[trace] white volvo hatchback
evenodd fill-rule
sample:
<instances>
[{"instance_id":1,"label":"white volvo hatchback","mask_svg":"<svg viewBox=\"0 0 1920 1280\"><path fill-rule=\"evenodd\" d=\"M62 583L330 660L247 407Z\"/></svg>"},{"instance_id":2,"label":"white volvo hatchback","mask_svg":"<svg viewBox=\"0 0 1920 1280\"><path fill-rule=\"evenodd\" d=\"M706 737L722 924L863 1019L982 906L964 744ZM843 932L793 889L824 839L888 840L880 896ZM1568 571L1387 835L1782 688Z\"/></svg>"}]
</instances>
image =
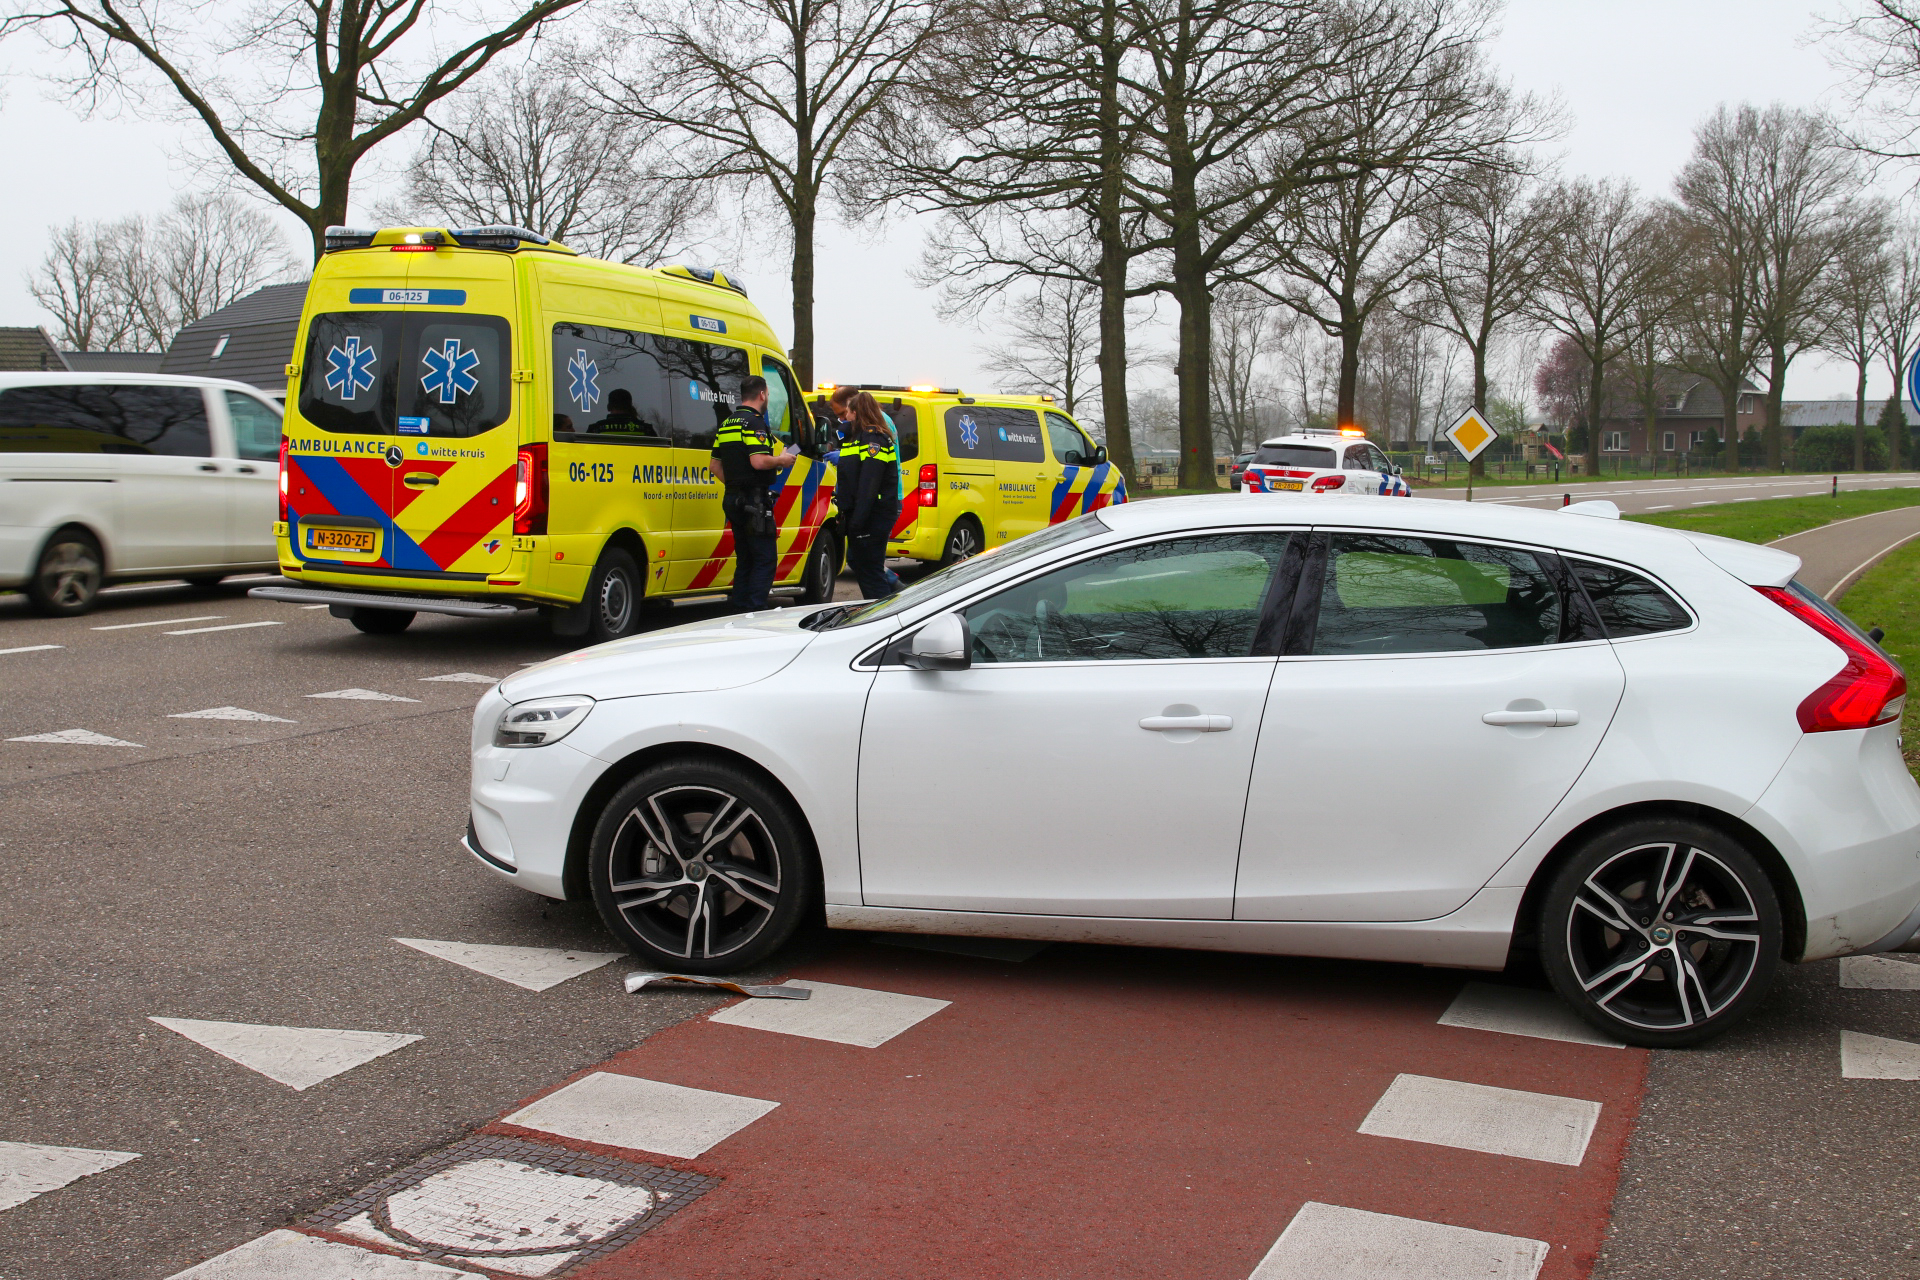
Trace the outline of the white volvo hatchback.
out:
<instances>
[{"instance_id":1,"label":"white volvo hatchback","mask_svg":"<svg viewBox=\"0 0 1920 1280\"><path fill-rule=\"evenodd\" d=\"M1763 997L1777 963L1900 948L1920 930L1920 795L1898 750L1905 676L1864 634L1794 580L1798 559L1768 548L1561 512L1336 496L1251 504L1225 496L1136 503L1083 516L929 577L885 601L779 610L674 628L586 650L513 675L481 700L474 721L470 852L510 881L551 897L592 897L612 932L657 966L713 973L756 963L821 907L831 927L1216 949L1502 968L1516 947L1536 949L1559 993L1596 1026L1638 1044L1687 1044L1723 1029Z\"/></svg>"}]
</instances>

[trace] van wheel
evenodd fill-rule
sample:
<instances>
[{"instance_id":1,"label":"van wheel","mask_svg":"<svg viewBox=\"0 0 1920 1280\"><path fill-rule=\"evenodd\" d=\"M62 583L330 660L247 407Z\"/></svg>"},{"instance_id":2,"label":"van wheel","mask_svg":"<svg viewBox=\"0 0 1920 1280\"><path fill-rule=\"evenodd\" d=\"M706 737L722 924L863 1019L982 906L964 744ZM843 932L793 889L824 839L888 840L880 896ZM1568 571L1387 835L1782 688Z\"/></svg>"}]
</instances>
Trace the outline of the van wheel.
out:
<instances>
[{"instance_id":1,"label":"van wheel","mask_svg":"<svg viewBox=\"0 0 1920 1280\"><path fill-rule=\"evenodd\" d=\"M836 588L839 565L838 539L832 530L823 528L819 531L809 552L805 571L802 578L801 604L810 606L825 603L832 599Z\"/></svg>"},{"instance_id":2,"label":"van wheel","mask_svg":"<svg viewBox=\"0 0 1920 1280\"><path fill-rule=\"evenodd\" d=\"M415 611L407 611L362 607L354 607L349 620L356 629L366 634L381 635L394 635L405 631L416 618Z\"/></svg>"},{"instance_id":3,"label":"van wheel","mask_svg":"<svg viewBox=\"0 0 1920 1280\"><path fill-rule=\"evenodd\" d=\"M984 536L977 522L970 516L964 516L957 520L950 530L939 564L943 568L980 554L984 549Z\"/></svg>"},{"instance_id":4,"label":"van wheel","mask_svg":"<svg viewBox=\"0 0 1920 1280\"><path fill-rule=\"evenodd\" d=\"M604 550L591 576L585 602L589 613L588 640L595 644L619 639L636 632L643 592L635 562L626 551L611 547Z\"/></svg>"},{"instance_id":5,"label":"van wheel","mask_svg":"<svg viewBox=\"0 0 1920 1280\"><path fill-rule=\"evenodd\" d=\"M98 545L90 535L81 530L71 529L56 533L43 550L27 589L29 600L38 613L53 616L75 616L89 611L95 605L104 575L103 559Z\"/></svg>"}]
</instances>

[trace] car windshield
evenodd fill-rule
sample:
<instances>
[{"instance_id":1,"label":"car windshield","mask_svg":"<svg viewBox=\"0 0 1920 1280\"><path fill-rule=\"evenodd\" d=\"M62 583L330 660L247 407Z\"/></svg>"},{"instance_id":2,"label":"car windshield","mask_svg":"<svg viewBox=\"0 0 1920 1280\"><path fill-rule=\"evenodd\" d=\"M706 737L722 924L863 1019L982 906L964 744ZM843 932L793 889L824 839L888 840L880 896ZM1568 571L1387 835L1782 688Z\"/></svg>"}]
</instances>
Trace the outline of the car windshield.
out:
<instances>
[{"instance_id":1,"label":"car windshield","mask_svg":"<svg viewBox=\"0 0 1920 1280\"><path fill-rule=\"evenodd\" d=\"M825 630L882 619L912 608L955 587L1066 544L1109 532L1096 510L936 571L888 597L857 604L826 615L813 629Z\"/></svg>"},{"instance_id":2,"label":"car windshield","mask_svg":"<svg viewBox=\"0 0 1920 1280\"><path fill-rule=\"evenodd\" d=\"M1331 469L1337 467L1333 450L1329 448L1286 444L1263 444L1254 457L1254 463L1288 466Z\"/></svg>"}]
</instances>

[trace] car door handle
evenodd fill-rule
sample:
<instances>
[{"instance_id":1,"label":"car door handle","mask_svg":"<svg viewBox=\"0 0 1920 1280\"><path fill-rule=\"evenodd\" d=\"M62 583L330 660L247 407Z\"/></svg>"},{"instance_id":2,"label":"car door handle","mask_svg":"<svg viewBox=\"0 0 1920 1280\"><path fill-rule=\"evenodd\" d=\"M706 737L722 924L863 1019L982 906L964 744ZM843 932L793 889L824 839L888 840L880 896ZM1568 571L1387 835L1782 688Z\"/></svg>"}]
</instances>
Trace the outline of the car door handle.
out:
<instances>
[{"instance_id":1,"label":"car door handle","mask_svg":"<svg viewBox=\"0 0 1920 1280\"><path fill-rule=\"evenodd\" d=\"M217 472L218 468L216 464L208 463L199 464L198 469L204 472Z\"/></svg>"},{"instance_id":2,"label":"car door handle","mask_svg":"<svg viewBox=\"0 0 1920 1280\"><path fill-rule=\"evenodd\" d=\"M1580 719L1578 710L1553 708L1535 710L1504 710L1485 713L1482 718L1484 723L1494 726L1528 726L1567 727L1577 725Z\"/></svg>"},{"instance_id":3,"label":"car door handle","mask_svg":"<svg viewBox=\"0 0 1920 1280\"><path fill-rule=\"evenodd\" d=\"M236 468L239 473L251 475L256 473L256 468L249 466L243 465Z\"/></svg>"},{"instance_id":4,"label":"car door handle","mask_svg":"<svg viewBox=\"0 0 1920 1280\"><path fill-rule=\"evenodd\" d=\"M1222 732L1230 730L1234 725L1231 716L1212 714L1173 716L1161 715L1142 718L1139 722L1141 728L1151 731Z\"/></svg>"}]
</instances>

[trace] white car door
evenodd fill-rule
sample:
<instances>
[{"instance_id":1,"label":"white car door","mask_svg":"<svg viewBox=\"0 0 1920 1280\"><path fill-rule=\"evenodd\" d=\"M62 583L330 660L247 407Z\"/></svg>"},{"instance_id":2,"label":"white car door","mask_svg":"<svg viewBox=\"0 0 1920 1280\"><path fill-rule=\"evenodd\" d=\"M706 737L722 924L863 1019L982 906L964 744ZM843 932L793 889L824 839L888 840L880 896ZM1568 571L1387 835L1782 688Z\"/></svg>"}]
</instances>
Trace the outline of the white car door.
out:
<instances>
[{"instance_id":1,"label":"white car door","mask_svg":"<svg viewBox=\"0 0 1920 1280\"><path fill-rule=\"evenodd\" d=\"M1273 665L1273 628L1261 625L1269 588L1294 533L1266 529L1164 538L1098 554L1006 587L964 608L973 639L973 666L959 671L917 671L883 663L868 697L859 760L859 831L863 900L867 905L990 912L1213 919L1230 916L1246 787Z\"/></svg>"},{"instance_id":2,"label":"white car door","mask_svg":"<svg viewBox=\"0 0 1920 1280\"><path fill-rule=\"evenodd\" d=\"M1596 751L1622 694L1623 670L1557 556L1448 538L1317 531L1269 698L1248 803L1236 898L1235 918L1259 920L1418 920L1446 915L1469 900L1560 802ZM1369 797L1356 821L1354 797Z\"/></svg>"},{"instance_id":3,"label":"white car door","mask_svg":"<svg viewBox=\"0 0 1920 1280\"><path fill-rule=\"evenodd\" d=\"M190 385L97 384L71 387L87 410L98 417L111 439L106 450L119 454L116 469L120 490L121 551L117 571L190 570L223 566L227 561L229 495L214 459L209 416L202 388Z\"/></svg>"},{"instance_id":4,"label":"white car door","mask_svg":"<svg viewBox=\"0 0 1920 1280\"><path fill-rule=\"evenodd\" d=\"M226 389L220 393L230 440L218 463L228 497L227 564L241 566L272 564L277 560L273 527L277 514L278 464L283 412L265 398Z\"/></svg>"}]
</instances>

